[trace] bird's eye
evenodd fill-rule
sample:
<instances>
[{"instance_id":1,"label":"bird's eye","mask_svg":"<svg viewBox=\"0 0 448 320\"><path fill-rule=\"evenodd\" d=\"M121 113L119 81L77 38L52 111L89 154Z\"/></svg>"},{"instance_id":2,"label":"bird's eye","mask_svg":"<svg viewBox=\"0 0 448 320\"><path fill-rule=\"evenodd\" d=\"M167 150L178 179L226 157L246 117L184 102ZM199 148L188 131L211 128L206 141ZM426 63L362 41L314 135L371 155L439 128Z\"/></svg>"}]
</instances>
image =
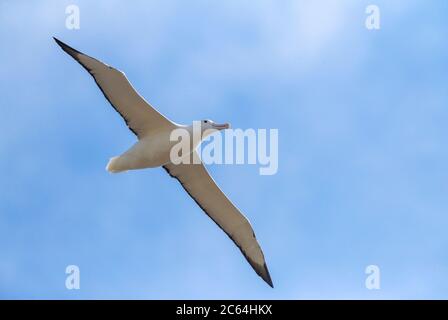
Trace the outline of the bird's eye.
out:
<instances>
[{"instance_id":1,"label":"bird's eye","mask_svg":"<svg viewBox=\"0 0 448 320\"><path fill-rule=\"evenodd\" d=\"M204 119L204 123L207 123L209 121L205 120Z\"/></svg>"}]
</instances>

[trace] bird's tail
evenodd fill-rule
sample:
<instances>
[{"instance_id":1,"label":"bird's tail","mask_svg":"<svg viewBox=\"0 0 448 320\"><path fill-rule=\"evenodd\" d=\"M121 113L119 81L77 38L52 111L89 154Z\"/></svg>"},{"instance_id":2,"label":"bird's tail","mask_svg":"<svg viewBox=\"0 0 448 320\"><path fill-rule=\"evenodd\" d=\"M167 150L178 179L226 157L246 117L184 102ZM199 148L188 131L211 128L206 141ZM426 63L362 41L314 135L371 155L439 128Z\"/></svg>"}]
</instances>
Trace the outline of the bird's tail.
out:
<instances>
[{"instance_id":1,"label":"bird's tail","mask_svg":"<svg viewBox=\"0 0 448 320\"><path fill-rule=\"evenodd\" d=\"M119 156L115 157L111 157L106 167L106 170L111 173L117 173L125 171L127 171L128 170L124 168L121 160Z\"/></svg>"}]
</instances>

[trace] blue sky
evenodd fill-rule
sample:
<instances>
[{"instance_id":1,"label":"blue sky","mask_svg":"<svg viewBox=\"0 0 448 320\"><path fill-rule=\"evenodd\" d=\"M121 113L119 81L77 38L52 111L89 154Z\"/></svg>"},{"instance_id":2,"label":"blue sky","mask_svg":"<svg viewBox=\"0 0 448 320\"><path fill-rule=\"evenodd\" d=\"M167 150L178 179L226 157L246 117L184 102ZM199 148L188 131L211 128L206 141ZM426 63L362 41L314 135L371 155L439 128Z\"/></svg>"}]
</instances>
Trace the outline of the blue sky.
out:
<instances>
[{"instance_id":1,"label":"blue sky","mask_svg":"<svg viewBox=\"0 0 448 320\"><path fill-rule=\"evenodd\" d=\"M0 1L1 76L0 165L0 298L41 298L234 299L331 299L448 298L448 215L448 137L447 43L447 1L263 1L150 1ZM230 122L237 128L279 128L279 172L274 176L260 176L255 165L216 165L208 167L224 191L250 219L263 248L275 286L272 290L256 275L232 243L161 168L110 175L104 169L109 158L126 150L136 140L101 94L88 74L56 46L53 36L124 71L143 96L171 119L181 124L204 118ZM381 30L369 31L364 26L366 5L373 3L381 9ZM373 263L381 269L381 290L366 290L364 269ZM80 6L81 30L65 29L65 7L71 3ZM81 290L65 289L65 268L72 263L81 269Z\"/></svg>"}]
</instances>

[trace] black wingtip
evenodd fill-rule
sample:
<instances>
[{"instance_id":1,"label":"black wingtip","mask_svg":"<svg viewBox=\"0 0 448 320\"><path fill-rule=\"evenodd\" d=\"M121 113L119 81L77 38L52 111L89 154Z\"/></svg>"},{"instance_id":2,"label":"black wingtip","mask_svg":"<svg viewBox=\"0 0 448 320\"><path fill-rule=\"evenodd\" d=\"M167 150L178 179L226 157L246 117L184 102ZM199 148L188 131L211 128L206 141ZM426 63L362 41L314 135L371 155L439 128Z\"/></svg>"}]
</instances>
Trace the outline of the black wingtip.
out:
<instances>
[{"instance_id":1,"label":"black wingtip","mask_svg":"<svg viewBox=\"0 0 448 320\"><path fill-rule=\"evenodd\" d=\"M64 43L55 37L53 35L53 38L58 45L62 47L65 45Z\"/></svg>"},{"instance_id":2,"label":"black wingtip","mask_svg":"<svg viewBox=\"0 0 448 320\"><path fill-rule=\"evenodd\" d=\"M262 277L265 282L272 288L274 288L274 286L268 269L266 264L265 262L264 267L265 273L263 277Z\"/></svg>"},{"instance_id":3,"label":"black wingtip","mask_svg":"<svg viewBox=\"0 0 448 320\"><path fill-rule=\"evenodd\" d=\"M73 57L75 58L76 55L81 54L82 54L81 52L71 47L55 37L53 37L53 38L58 45L67 53Z\"/></svg>"}]
</instances>

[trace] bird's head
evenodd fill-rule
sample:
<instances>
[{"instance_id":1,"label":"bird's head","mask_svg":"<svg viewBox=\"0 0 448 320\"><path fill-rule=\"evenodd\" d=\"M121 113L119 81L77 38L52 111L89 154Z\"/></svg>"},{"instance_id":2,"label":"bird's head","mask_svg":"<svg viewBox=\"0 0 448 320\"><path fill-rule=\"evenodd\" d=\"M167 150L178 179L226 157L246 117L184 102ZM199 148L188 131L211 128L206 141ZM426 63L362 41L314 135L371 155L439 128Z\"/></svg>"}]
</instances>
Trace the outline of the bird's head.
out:
<instances>
[{"instance_id":1,"label":"bird's head","mask_svg":"<svg viewBox=\"0 0 448 320\"><path fill-rule=\"evenodd\" d=\"M202 134L207 133L211 134L214 131L219 130L223 130L231 128L229 123L219 124L207 119L208 120L202 120L201 123L201 132Z\"/></svg>"}]
</instances>

